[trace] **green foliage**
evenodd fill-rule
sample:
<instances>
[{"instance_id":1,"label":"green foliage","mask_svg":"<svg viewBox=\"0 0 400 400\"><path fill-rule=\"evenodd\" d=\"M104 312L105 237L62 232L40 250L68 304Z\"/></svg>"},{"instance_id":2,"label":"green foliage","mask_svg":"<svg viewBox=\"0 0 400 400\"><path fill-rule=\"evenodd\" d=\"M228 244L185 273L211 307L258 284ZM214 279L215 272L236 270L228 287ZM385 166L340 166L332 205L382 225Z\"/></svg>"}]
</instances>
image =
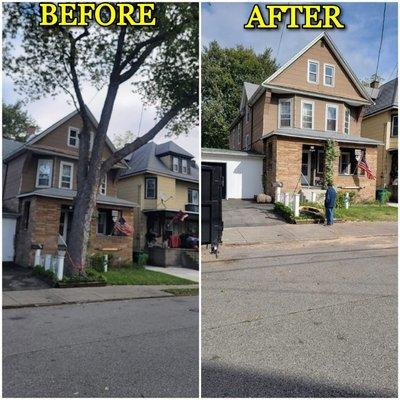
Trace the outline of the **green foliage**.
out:
<instances>
[{"instance_id":1,"label":"green foliage","mask_svg":"<svg viewBox=\"0 0 400 400\"><path fill-rule=\"evenodd\" d=\"M149 257L148 253L142 252L135 252L134 255L133 260L137 267L144 267L145 264L146 266Z\"/></svg>"},{"instance_id":2,"label":"green foliage","mask_svg":"<svg viewBox=\"0 0 400 400\"><path fill-rule=\"evenodd\" d=\"M175 296L197 296L199 293L199 289L197 288L174 288L170 289L167 289L163 291L174 295Z\"/></svg>"},{"instance_id":3,"label":"green foliage","mask_svg":"<svg viewBox=\"0 0 400 400\"><path fill-rule=\"evenodd\" d=\"M348 192L344 191L339 191L337 192L335 208L344 208L345 206L345 201L346 193L349 193L349 199L350 205L354 203L356 201L357 197L357 193L353 191Z\"/></svg>"},{"instance_id":4,"label":"green foliage","mask_svg":"<svg viewBox=\"0 0 400 400\"><path fill-rule=\"evenodd\" d=\"M56 278L56 277L52 270L45 270L45 268L43 266L37 265L33 268L32 275L43 278L53 280L57 279Z\"/></svg>"},{"instance_id":5,"label":"green foliage","mask_svg":"<svg viewBox=\"0 0 400 400\"><path fill-rule=\"evenodd\" d=\"M71 275L72 276L64 276L61 282L64 283L68 284L81 283L91 283L95 282L100 283L107 283L107 281L105 277L100 273L94 269L90 268L85 268L85 269L84 273Z\"/></svg>"},{"instance_id":6,"label":"green foliage","mask_svg":"<svg viewBox=\"0 0 400 400\"><path fill-rule=\"evenodd\" d=\"M326 141L325 150L325 160L324 181L324 185L325 189L328 184L334 185L334 162L335 160L339 155L338 145L336 141L330 139Z\"/></svg>"},{"instance_id":7,"label":"green foliage","mask_svg":"<svg viewBox=\"0 0 400 400\"><path fill-rule=\"evenodd\" d=\"M38 129L36 122L28 115L27 111L23 110L22 102L18 101L14 104L10 104L2 103L2 123L3 137L6 138L16 140L21 142L25 142L28 136L27 133L29 127L33 126Z\"/></svg>"},{"instance_id":8,"label":"green foliage","mask_svg":"<svg viewBox=\"0 0 400 400\"><path fill-rule=\"evenodd\" d=\"M345 221L397 221L397 216L398 208L385 205L366 203L361 203L350 205L349 209L339 208L335 210L335 217Z\"/></svg>"},{"instance_id":9,"label":"green foliage","mask_svg":"<svg viewBox=\"0 0 400 400\"><path fill-rule=\"evenodd\" d=\"M271 54L272 50L268 48L261 54L256 54L252 48L247 48L239 45L233 48L223 48L215 40L203 49L202 60L202 147L228 148L228 142L229 126L238 114L244 81L259 84L277 70L277 65Z\"/></svg>"},{"instance_id":10,"label":"green foliage","mask_svg":"<svg viewBox=\"0 0 400 400\"><path fill-rule=\"evenodd\" d=\"M290 223L294 223L295 222L295 218L294 213L291 208L290 208L286 206L282 203L280 202L276 202L274 205L274 212L283 217L286 221Z\"/></svg>"}]
</instances>

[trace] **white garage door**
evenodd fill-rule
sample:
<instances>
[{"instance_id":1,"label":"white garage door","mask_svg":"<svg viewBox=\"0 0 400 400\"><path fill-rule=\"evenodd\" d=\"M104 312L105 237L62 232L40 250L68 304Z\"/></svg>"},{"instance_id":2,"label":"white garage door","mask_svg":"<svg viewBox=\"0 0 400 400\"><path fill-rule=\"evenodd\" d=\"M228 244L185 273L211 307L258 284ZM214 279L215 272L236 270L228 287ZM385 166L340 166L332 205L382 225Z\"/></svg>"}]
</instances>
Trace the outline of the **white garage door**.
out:
<instances>
[{"instance_id":1,"label":"white garage door","mask_svg":"<svg viewBox=\"0 0 400 400\"><path fill-rule=\"evenodd\" d=\"M14 242L16 226L16 218L2 218L2 255L3 253L2 260L6 262L14 261Z\"/></svg>"}]
</instances>

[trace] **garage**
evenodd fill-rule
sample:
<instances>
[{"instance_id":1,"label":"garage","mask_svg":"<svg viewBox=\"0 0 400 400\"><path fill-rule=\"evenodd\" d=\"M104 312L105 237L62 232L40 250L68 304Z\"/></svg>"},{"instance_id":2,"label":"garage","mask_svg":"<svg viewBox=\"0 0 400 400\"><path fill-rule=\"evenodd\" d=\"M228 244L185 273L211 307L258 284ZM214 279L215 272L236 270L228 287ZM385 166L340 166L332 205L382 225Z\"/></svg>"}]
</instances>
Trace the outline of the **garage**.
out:
<instances>
[{"instance_id":1,"label":"garage","mask_svg":"<svg viewBox=\"0 0 400 400\"><path fill-rule=\"evenodd\" d=\"M221 168L221 174L223 178L223 186L222 190L224 199L251 199L256 195L264 192L262 182L263 160L264 156L260 154L249 152L210 148L202 148L202 165L208 165Z\"/></svg>"},{"instance_id":2,"label":"garage","mask_svg":"<svg viewBox=\"0 0 400 400\"><path fill-rule=\"evenodd\" d=\"M15 254L15 240L16 226L18 214L3 211L2 222L2 262L13 262Z\"/></svg>"}]
</instances>

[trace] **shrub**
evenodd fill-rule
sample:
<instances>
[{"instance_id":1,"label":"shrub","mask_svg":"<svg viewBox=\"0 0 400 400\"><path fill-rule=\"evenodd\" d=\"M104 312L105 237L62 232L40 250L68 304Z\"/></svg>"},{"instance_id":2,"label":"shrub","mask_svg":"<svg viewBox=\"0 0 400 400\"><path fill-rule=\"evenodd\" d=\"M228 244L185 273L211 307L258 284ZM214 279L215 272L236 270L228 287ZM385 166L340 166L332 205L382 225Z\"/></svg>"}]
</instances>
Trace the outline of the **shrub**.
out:
<instances>
[{"instance_id":1,"label":"shrub","mask_svg":"<svg viewBox=\"0 0 400 400\"><path fill-rule=\"evenodd\" d=\"M43 266L37 265L33 268L33 270L32 274L35 276L50 279L55 279L55 275L53 271L51 270L45 270L45 268Z\"/></svg>"},{"instance_id":2,"label":"shrub","mask_svg":"<svg viewBox=\"0 0 400 400\"><path fill-rule=\"evenodd\" d=\"M291 208L290 208L286 206L282 203L280 202L276 202L274 205L274 212L283 217L286 221L290 223L294 223L295 222L295 218L294 213Z\"/></svg>"},{"instance_id":3,"label":"shrub","mask_svg":"<svg viewBox=\"0 0 400 400\"><path fill-rule=\"evenodd\" d=\"M353 191L350 192L340 191L337 192L336 203L335 208L344 208L345 206L344 200L347 192L348 193L349 193L349 200L350 204L354 203L356 200L357 193Z\"/></svg>"},{"instance_id":4,"label":"shrub","mask_svg":"<svg viewBox=\"0 0 400 400\"><path fill-rule=\"evenodd\" d=\"M92 268L86 268L83 273L79 274L75 274L71 276L64 276L62 280L63 283L74 283L91 282L95 282L106 283L107 282L105 277L100 273L96 270Z\"/></svg>"}]
</instances>

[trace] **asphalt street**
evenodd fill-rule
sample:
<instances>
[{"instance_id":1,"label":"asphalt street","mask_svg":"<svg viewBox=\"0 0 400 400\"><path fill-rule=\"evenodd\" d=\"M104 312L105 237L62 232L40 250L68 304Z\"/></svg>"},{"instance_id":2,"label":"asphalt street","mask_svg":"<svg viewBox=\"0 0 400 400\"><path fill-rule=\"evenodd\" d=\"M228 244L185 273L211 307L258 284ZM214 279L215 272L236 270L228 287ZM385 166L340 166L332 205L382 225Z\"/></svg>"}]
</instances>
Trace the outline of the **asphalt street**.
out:
<instances>
[{"instance_id":1,"label":"asphalt street","mask_svg":"<svg viewBox=\"0 0 400 400\"><path fill-rule=\"evenodd\" d=\"M397 237L372 238L316 242L270 246L221 247L221 260L209 258L202 265L202 397L397 397Z\"/></svg>"},{"instance_id":2,"label":"asphalt street","mask_svg":"<svg viewBox=\"0 0 400 400\"><path fill-rule=\"evenodd\" d=\"M106 302L89 304L3 310L3 397L198 397L198 296Z\"/></svg>"}]
</instances>

